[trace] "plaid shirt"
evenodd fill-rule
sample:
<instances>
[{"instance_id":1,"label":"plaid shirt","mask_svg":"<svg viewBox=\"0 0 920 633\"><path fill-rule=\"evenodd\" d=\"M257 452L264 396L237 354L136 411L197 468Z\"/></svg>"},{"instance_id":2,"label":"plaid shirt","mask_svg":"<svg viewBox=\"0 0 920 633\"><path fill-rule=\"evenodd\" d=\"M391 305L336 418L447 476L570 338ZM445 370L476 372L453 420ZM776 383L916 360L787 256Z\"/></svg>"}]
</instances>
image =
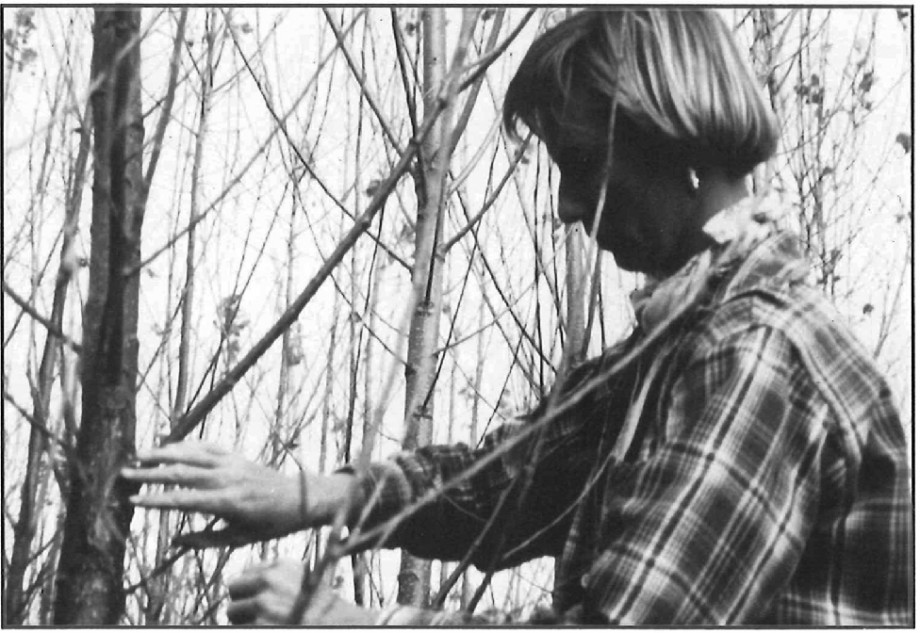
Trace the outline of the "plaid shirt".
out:
<instances>
[{"instance_id":1,"label":"plaid shirt","mask_svg":"<svg viewBox=\"0 0 920 633\"><path fill-rule=\"evenodd\" d=\"M654 347L582 398L575 407L508 449L508 442L539 422L545 405L519 423L507 425L486 436L479 447L430 446L372 465L361 481L366 494L377 493L368 525L394 517L415 501L440 489L435 499L405 517L380 545L405 548L418 556L461 561L466 555L480 569L502 569L542 555L559 556L551 622L642 624L910 625L913 621L910 479L905 436L888 386L858 342L839 325L841 319L819 292L808 286L794 235L779 233L762 242L727 275L685 323L667 335L667 344ZM419 625L499 622L503 619L400 607L385 614L386 624ZM643 338L639 330L626 342L570 373L562 392L570 393L611 366ZM623 460L611 459L611 449L643 386L647 387L634 437Z\"/></svg>"}]
</instances>

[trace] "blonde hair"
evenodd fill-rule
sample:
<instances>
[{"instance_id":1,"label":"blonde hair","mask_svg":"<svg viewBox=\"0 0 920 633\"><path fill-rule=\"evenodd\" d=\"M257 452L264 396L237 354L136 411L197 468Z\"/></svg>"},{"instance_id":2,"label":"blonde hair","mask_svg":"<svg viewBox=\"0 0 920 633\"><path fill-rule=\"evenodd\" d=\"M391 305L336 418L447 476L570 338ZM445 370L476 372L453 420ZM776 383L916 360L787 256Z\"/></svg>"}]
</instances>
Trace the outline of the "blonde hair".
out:
<instances>
[{"instance_id":1,"label":"blonde hair","mask_svg":"<svg viewBox=\"0 0 920 633\"><path fill-rule=\"evenodd\" d=\"M573 81L608 110L615 102L619 116L620 112L644 131L671 143L679 154L691 162L716 164L743 175L774 154L779 134L777 123L727 25L711 10L662 8L646 9L585 10L551 28L533 43L508 87L503 112L504 126L509 133L517 136L515 124L519 120L543 138L557 124L571 94Z\"/></svg>"}]
</instances>

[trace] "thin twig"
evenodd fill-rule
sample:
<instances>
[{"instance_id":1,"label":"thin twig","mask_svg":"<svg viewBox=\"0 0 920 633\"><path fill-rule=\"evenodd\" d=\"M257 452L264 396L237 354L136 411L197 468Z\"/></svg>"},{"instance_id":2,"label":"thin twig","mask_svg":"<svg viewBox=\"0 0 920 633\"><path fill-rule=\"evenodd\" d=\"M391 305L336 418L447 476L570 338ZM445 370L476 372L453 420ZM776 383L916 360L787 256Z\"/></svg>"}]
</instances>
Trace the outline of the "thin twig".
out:
<instances>
[{"instance_id":1,"label":"thin twig","mask_svg":"<svg viewBox=\"0 0 920 633\"><path fill-rule=\"evenodd\" d=\"M180 11L170 64L170 72L167 84L167 91L162 103L162 109L152 141L152 148L147 170L144 180L144 192L146 196L149 191L155 173L167 127L172 115L172 110L177 84L181 48L184 41L184 35L187 18L188 9L184 6Z\"/></svg>"},{"instance_id":2,"label":"thin twig","mask_svg":"<svg viewBox=\"0 0 920 633\"><path fill-rule=\"evenodd\" d=\"M441 249L443 254L447 252L481 221L487 211L491 209L507 183L513 175L527 148L527 143L526 141L520 145L512 160L508 169L499 182L495 189L477 214L468 220L467 224L454 236L445 242Z\"/></svg>"},{"instance_id":3,"label":"thin twig","mask_svg":"<svg viewBox=\"0 0 920 633\"><path fill-rule=\"evenodd\" d=\"M197 217L190 219L190 223L184 228L173 236L164 244L145 259L133 267L126 268L122 274L127 277L134 275L171 248L194 226L205 218L227 197L258 159L267 149L281 129L277 125L257 149L249 160L230 181L210 205L201 212ZM320 62L316 72L307 83L304 89L294 102L289 110L279 119L283 122L287 120L297 109L300 103L306 96L317 79L320 71L334 55L337 50L333 48ZM347 30L351 29L357 21L359 15L350 24Z\"/></svg>"},{"instance_id":4,"label":"thin twig","mask_svg":"<svg viewBox=\"0 0 920 633\"><path fill-rule=\"evenodd\" d=\"M471 67L477 69L460 84L459 91L463 91L471 85L479 80L489 68L502 54L514 40L537 10L531 7L522 20L502 44L480 59L473 63Z\"/></svg>"},{"instance_id":5,"label":"thin twig","mask_svg":"<svg viewBox=\"0 0 920 633\"><path fill-rule=\"evenodd\" d=\"M450 149L447 155L452 155L457 146L462 135L469 121L480 91L485 74L481 74L472 84L472 89L465 102L452 134L450 142ZM501 28L505 12L505 8L501 8L494 19L493 28L487 46L490 52L494 50Z\"/></svg>"},{"instance_id":6,"label":"thin twig","mask_svg":"<svg viewBox=\"0 0 920 633\"><path fill-rule=\"evenodd\" d=\"M48 319L40 314L23 298L10 287L4 278L2 281L2 289L22 310L40 324L45 327L50 334L58 338L72 349L75 353L82 353L82 346L74 341L60 330L57 326Z\"/></svg>"},{"instance_id":7,"label":"thin twig","mask_svg":"<svg viewBox=\"0 0 920 633\"><path fill-rule=\"evenodd\" d=\"M336 38L338 47L342 52L347 64L355 77L365 98L376 117L384 134L392 146L399 154L403 152L396 137L391 130L387 121L377 103L376 99L367 86L367 81L355 62L345 42L345 35L338 27L329 9L324 7L322 11L328 23Z\"/></svg>"},{"instance_id":8,"label":"thin twig","mask_svg":"<svg viewBox=\"0 0 920 633\"><path fill-rule=\"evenodd\" d=\"M4 387L2 394L3 399L9 403L21 414L28 424L46 439L55 443L62 447L67 448L67 446L63 439L56 435L40 422L11 396Z\"/></svg>"},{"instance_id":9,"label":"thin twig","mask_svg":"<svg viewBox=\"0 0 920 633\"><path fill-rule=\"evenodd\" d=\"M396 48L396 54L404 89L407 106L407 110L412 130L414 136L417 132L418 123L416 113L416 102L414 96L413 87L410 83L405 61L403 57L403 51L406 49L399 24L395 6L390 8L391 17L391 25L394 37Z\"/></svg>"},{"instance_id":10,"label":"thin twig","mask_svg":"<svg viewBox=\"0 0 920 633\"><path fill-rule=\"evenodd\" d=\"M294 321L358 239L370 226L374 216L382 207L399 180L408 169L417 145L432 128L443 106L443 101L440 106L423 125L418 136L412 140L388 178L381 185L365 211L339 243L294 302L287 308L279 319L242 359L181 419L163 441L164 444L180 440L186 436L236 384L239 380L258 360Z\"/></svg>"}]
</instances>

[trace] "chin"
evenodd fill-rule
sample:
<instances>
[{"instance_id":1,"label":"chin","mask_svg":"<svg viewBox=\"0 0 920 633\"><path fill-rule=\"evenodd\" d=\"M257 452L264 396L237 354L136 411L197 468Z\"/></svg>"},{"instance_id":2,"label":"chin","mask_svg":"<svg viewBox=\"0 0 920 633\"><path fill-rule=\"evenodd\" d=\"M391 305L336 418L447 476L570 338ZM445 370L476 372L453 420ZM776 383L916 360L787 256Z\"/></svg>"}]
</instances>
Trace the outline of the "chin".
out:
<instances>
[{"instance_id":1,"label":"chin","mask_svg":"<svg viewBox=\"0 0 920 633\"><path fill-rule=\"evenodd\" d=\"M633 273L650 274L651 267L643 263L638 263L627 260L616 259L617 266L622 270Z\"/></svg>"},{"instance_id":2,"label":"chin","mask_svg":"<svg viewBox=\"0 0 920 633\"><path fill-rule=\"evenodd\" d=\"M599 247L612 253L618 267L623 270L630 272L641 273L645 273L654 268L648 260L648 257L639 252L634 248L623 248L622 245L606 244L599 242Z\"/></svg>"}]
</instances>

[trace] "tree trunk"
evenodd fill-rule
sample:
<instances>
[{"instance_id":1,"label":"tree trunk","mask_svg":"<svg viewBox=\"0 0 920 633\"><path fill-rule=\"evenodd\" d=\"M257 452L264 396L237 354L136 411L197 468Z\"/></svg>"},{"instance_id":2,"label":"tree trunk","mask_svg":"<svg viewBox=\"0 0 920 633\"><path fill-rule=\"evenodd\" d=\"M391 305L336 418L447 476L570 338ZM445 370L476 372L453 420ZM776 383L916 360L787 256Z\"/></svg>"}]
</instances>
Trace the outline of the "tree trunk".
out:
<instances>
[{"instance_id":1,"label":"tree trunk","mask_svg":"<svg viewBox=\"0 0 920 633\"><path fill-rule=\"evenodd\" d=\"M445 113L428 134L422 144L416 182L418 206L412 279L416 303L410 325L406 374L406 425L403 448L409 451L431 443L432 431L432 391L436 367L436 349L442 300L442 273L443 259L437 256L437 248L441 241L442 188L446 170L441 163L449 159L438 160L438 149L450 120L449 113ZM423 60L424 112L425 118L439 107L436 100L446 74L445 17L444 8L426 8L421 10L423 41ZM403 552L400 567L397 599L400 604L423 605L427 603L430 589L430 563Z\"/></svg>"},{"instance_id":2,"label":"tree trunk","mask_svg":"<svg viewBox=\"0 0 920 633\"><path fill-rule=\"evenodd\" d=\"M140 84L139 9L96 9L91 76L96 87L91 96L94 128L94 175L89 288L84 316L82 375L82 420L77 439L76 454L70 466L70 484L57 584L55 623L61 625L116 625L124 610L123 576L125 543L133 510L127 499L132 490L117 474L134 450L139 275L123 274L140 262L140 237L145 199L141 166L143 137Z\"/></svg>"}]
</instances>

